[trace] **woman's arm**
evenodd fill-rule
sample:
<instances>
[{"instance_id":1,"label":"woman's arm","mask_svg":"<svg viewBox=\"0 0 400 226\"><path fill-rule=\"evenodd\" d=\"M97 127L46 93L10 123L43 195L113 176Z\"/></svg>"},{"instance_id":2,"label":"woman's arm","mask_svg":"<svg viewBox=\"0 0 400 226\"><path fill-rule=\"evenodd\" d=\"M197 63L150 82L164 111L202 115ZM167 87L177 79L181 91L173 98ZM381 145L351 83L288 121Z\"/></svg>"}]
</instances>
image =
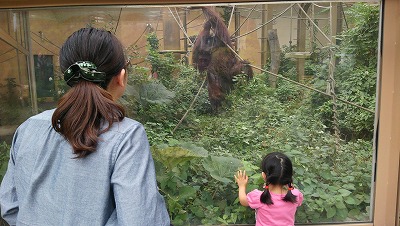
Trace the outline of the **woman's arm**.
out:
<instances>
[{"instance_id":1,"label":"woman's arm","mask_svg":"<svg viewBox=\"0 0 400 226\"><path fill-rule=\"evenodd\" d=\"M18 129L14 136L13 143L10 152L10 157L6 173L3 178L0 188L0 201L1 217L10 225L16 225L17 217L19 210L19 205L17 193L14 181L15 164L14 157L14 151L13 151L16 146L16 140Z\"/></svg>"},{"instance_id":2,"label":"woman's arm","mask_svg":"<svg viewBox=\"0 0 400 226\"><path fill-rule=\"evenodd\" d=\"M119 150L112 175L111 180L116 206L116 212L118 225L158 225L156 226L170 225L170 221L163 197L160 194L157 187L154 163L150 152L149 145L145 131L142 125L136 125L133 129L127 132L126 136L122 140L119 146Z\"/></svg>"}]
</instances>

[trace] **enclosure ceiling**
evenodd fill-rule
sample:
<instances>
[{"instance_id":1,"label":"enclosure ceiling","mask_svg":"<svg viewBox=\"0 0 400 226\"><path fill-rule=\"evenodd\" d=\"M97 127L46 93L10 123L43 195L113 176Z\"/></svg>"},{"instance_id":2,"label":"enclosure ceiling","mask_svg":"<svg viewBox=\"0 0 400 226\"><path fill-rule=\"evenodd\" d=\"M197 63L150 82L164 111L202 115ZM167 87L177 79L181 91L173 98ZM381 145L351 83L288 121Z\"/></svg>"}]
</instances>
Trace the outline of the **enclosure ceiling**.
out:
<instances>
[{"instance_id":1,"label":"enclosure ceiling","mask_svg":"<svg viewBox=\"0 0 400 226\"><path fill-rule=\"evenodd\" d=\"M231 3L272 2L289 2L293 3L298 2L312 2L312 0L304 1L289 1L267 0L260 1L258 0L180 0L140 0L102 0L61 0L57 1L51 0L34 0L36 1L28 0L0 0L0 9L30 8L51 7L74 6L90 6L97 5L95 6L106 5L155 5L178 4L196 4L219 3ZM358 0L342 0L342 2L355 2ZM314 2L331 2L333 1L316 0ZM378 0L368 0L371 2L381 2Z\"/></svg>"}]
</instances>

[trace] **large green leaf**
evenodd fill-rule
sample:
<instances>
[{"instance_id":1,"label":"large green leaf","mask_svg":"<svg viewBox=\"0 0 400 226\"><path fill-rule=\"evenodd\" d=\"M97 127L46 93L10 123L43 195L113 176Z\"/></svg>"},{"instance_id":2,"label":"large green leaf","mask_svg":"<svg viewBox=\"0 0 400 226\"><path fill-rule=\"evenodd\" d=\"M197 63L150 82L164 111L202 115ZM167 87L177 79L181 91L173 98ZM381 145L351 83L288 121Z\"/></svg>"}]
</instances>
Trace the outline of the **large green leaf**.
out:
<instances>
[{"instance_id":1,"label":"large green leaf","mask_svg":"<svg viewBox=\"0 0 400 226\"><path fill-rule=\"evenodd\" d=\"M179 146L175 146L161 145L152 147L152 154L154 159L160 162L170 170L171 170L179 164L184 162L189 161L195 158L202 158L208 156L208 152L203 148L192 144L182 142Z\"/></svg>"},{"instance_id":2,"label":"large green leaf","mask_svg":"<svg viewBox=\"0 0 400 226\"><path fill-rule=\"evenodd\" d=\"M336 208L333 206L327 206L329 207L325 207L325 209L327 213L327 217L328 219L334 217L336 213Z\"/></svg>"},{"instance_id":3,"label":"large green leaf","mask_svg":"<svg viewBox=\"0 0 400 226\"><path fill-rule=\"evenodd\" d=\"M140 101L143 102L159 104L170 103L173 97L174 98L175 97L175 93L171 91L168 90L162 83L158 82L151 82L143 84L140 90Z\"/></svg>"},{"instance_id":4,"label":"large green leaf","mask_svg":"<svg viewBox=\"0 0 400 226\"><path fill-rule=\"evenodd\" d=\"M233 180L233 176L238 169L238 168L242 167L242 162L238 159L231 157L209 156L203 163L203 167L208 171L213 178L224 183L231 183Z\"/></svg>"}]
</instances>

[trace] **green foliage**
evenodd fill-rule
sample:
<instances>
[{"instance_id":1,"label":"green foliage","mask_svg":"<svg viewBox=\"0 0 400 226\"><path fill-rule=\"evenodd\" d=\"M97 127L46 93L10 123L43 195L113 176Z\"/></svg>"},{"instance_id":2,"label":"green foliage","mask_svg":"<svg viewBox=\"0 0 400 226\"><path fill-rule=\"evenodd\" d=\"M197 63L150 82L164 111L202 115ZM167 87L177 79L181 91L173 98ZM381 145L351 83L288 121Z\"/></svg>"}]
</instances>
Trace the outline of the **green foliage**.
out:
<instances>
[{"instance_id":1,"label":"green foliage","mask_svg":"<svg viewBox=\"0 0 400 226\"><path fill-rule=\"evenodd\" d=\"M149 44L148 47L148 52L147 60L151 63L152 71L153 75L156 75L159 79L166 87L171 88L175 85L173 77L175 73L173 73L176 68L177 63L172 54L173 53L168 53L164 55L158 54L159 48L159 42L155 33L150 33L147 38Z\"/></svg>"},{"instance_id":2,"label":"green foliage","mask_svg":"<svg viewBox=\"0 0 400 226\"><path fill-rule=\"evenodd\" d=\"M226 26L228 26L231 16L233 8L231 7L223 6L221 7L223 10L222 14L221 12L220 14Z\"/></svg>"},{"instance_id":3,"label":"green foliage","mask_svg":"<svg viewBox=\"0 0 400 226\"><path fill-rule=\"evenodd\" d=\"M153 148L153 155L156 162L157 176L161 191L166 198L173 223L177 225L254 223L254 214L251 209L240 206L237 199L237 187L233 180L233 174L239 168L245 168L250 177L249 191L259 187L263 184L258 166L260 160L267 152L280 151L289 155L293 160L295 171L295 185L304 192L306 198L303 206L298 209L297 222L324 222L366 220L368 216L372 154L371 141L357 140L350 142L340 142L337 150L335 139L317 115L316 111L310 105L311 94L285 81L280 81L277 89L273 89L268 86L268 78L265 74L256 75L250 82L239 76L236 79L235 89L226 97L229 104L219 115L209 115L202 111L203 104L196 103L173 135L171 131L178 123L199 90L200 76L189 67L181 65L179 68L181 76L172 91L176 94L170 102L149 104L138 114L138 121L144 120L148 135ZM206 100L206 90L200 89L200 100Z\"/></svg>"},{"instance_id":4,"label":"green foliage","mask_svg":"<svg viewBox=\"0 0 400 226\"><path fill-rule=\"evenodd\" d=\"M374 111L375 109L377 69L377 60L379 9L377 6L360 3L356 3L348 10L349 18L353 25L350 29L346 30L340 35L341 43L337 57L340 59L336 67L335 78L336 85L335 90L337 97L344 100ZM372 139L373 135L373 127L369 126L374 123L374 114L360 108L338 101L337 104L338 122L342 137L347 140L361 139ZM319 94L314 94L312 100L313 106L315 106L319 116L329 128L332 126L332 121L333 115L331 99L323 97ZM326 81L328 77L328 70L324 66L320 71L314 81L314 86L321 90L326 89Z\"/></svg>"},{"instance_id":5,"label":"green foliage","mask_svg":"<svg viewBox=\"0 0 400 226\"><path fill-rule=\"evenodd\" d=\"M353 62L354 65L376 68L377 62L377 52L379 28L379 7L372 5L364 3L357 3L348 9L349 21L352 25L351 29L348 29L342 33L341 38L343 42L342 46L344 51L347 62Z\"/></svg>"},{"instance_id":6,"label":"green foliage","mask_svg":"<svg viewBox=\"0 0 400 226\"><path fill-rule=\"evenodd\" d=\"M0 181L2 180L6 172L8 164L10 150L11 146L9 145L4 141L1 143L0 144Z\"/></svg>"},{"instance_id":7,"label":"green foliage","mask_svg":"<svg viewBox=\"0 0 400 226\"><path fill-rule=\"evenodd\" d=\"M166 144L152 148L152 152L154 157L157 173L157 179L159 183L160 190L167 199L167 205L174 225L235 223L240 220L245 216L245 208L236 208L236 193L232 193L234 183L232 176L232 171L235 172L241 165L241 161L232 157L222 157L210 155L201 147L191 144L175 140L171 140ZM224 199L218 199L218 197L224 197Z\"/></svg>"},{"instance_id":8,"label":"green foliage","mask_svg":"<svg viewBox=\"0 0 400 226\"><path fill-rule=\"evenodd\" d=\"M239 205L237 197L237 186L233 180L233 175L237 169L245 169L249 176L248 192L259 187L263 184L258 165L264 155L273 151L285 152L293 160L295 175L295 185L303 192L305 199L303 205L297 211L296 222L309 223L351 221L365 221L369 219L371 194L373 114L369 112L341 102L337 102L339 127L342 137L339 141L334 135L332 125L333 115L331 98L279 79L276 90L268 86L268 74L259 74L249 81L242 75L235 76L235 87L228 96L220 114L209 114L210 106L206 87L200 88L204 78L192 67L173 62L172 56L158 54L158 40L153 36L149 36L150 50L149 59L152 65L152 71L157 71L163 87L157 85L157 81L147 78L135 83L143 84L137 92L139 97L135 105L135 118L144 123L151 144L157 171L157 179L161 192L165 196L170 214L174 225L223 224L254 224L254 211ZM336 83L336 94L340 98L373 110L375 105L376 73L376 41L375 37L376 27L361 28L378 23L365 23L359 20L376 20L377 6L357 4L349 10L353 27L342 34L340 46L335 47L338 59L335 75ZM309 84L320 90L325 90L328 76L331 47L321 48L315 46L313 55L306 63L306 73L312 76ZM285 58L279 74L292 79L296 79L295 61ZM370 61L362 61L366 57L360 57L361 52L371 54L375 59ZM153 95L154 89L161 94L151 98L144 98L146 93ZM361 31L368 40L356 39ZM162 101L165 96L169 101Z\"/></svg>"},{"instance_id":9,"label":"green foliage","mask_svg":"<svg viewBox=\"0 0 400 226\"><path fill-rule=\"evenodd\" d=\"M6 92L0 92L0 126L5 125L17 125L23 121L28 118L31 113L31 109L24 106L28 105L29 101L27 98L22 95L22 86L16 82L16 78L9 77L4 79L4 82L0 81L0 88Z\"/></svg>"}]
</instances>

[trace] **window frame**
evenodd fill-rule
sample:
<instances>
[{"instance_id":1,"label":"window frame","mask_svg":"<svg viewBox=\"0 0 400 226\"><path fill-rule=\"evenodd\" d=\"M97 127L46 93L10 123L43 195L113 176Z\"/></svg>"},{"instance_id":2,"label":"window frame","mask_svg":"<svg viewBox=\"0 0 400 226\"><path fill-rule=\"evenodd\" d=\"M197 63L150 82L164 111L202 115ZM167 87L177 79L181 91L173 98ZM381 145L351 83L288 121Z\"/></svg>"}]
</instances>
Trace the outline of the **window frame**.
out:
<instances>
[{"instance_id":1,"label":"window frame","mask_svg":"<svg viewBox=\"0 0 400 226\"><path fill-rule=\"evenodd\" d=\"M382 11L381 18L380 49L379 53L381 58L379 63L377 93L376 118L379 123L375 127L379 134L375 139L378 143L377 150L374 154L374 161L375 169L372 180L372 205L371 214L372 222L368 223L355 223L333 224L337 226L382 226L386 225L391 226L399 226L399 203L400 139L396 139L400 134L400 76L396 76L396 72L400 70L400 57L400 27L397 21L400 21L400 1L396 0L381 0ZM28 0L8 1L2 0L0 3L0 9L24 9L40 7L47 7L105 5L154 5L177 4L198 4L217 3L260 2L262 1L236 0L152 0L148 1L144 0L62 0L58 1L50 0L38 0L34 1ZM269 0L261 2L280 2L275 0Z\"/></svg>"}]
</instances>

